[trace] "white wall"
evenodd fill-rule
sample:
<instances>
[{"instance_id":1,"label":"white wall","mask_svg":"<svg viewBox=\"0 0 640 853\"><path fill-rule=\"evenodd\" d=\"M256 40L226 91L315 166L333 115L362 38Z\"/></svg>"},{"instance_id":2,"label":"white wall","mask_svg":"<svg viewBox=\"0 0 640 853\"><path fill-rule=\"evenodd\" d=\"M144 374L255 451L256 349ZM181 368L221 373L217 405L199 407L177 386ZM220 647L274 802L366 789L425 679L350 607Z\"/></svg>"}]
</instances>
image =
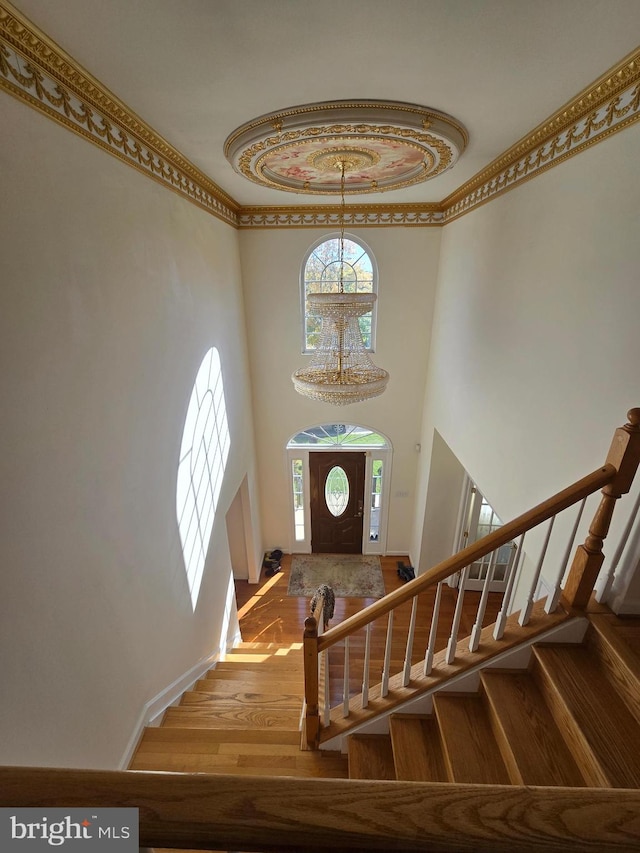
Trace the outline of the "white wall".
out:
<instances>
[{"instance_id":1,"label":"white wall","mask_svg":"<svg viewBox=\"0 0 640 853\"><path fill-rule=\"evenodd\" d=\"M0 222L2 230L0 306L2 495L0 627L0 763L114 767L119 762L145 703L205 656L216 652L237 627L236 613L224 614L230 567L224 515L246 472L254 488L254 460L237 237L234 230L12 98L2 93ZM204 353L213 345L220 351L232 445L196 613L192 612L175 517L176 474L183 425L193 382ZM261 546L256 523L256 552Z\"/></svg>"},{"instance_id":2,"label":"white wall","mask_svg":"<svg viewBox=\"0 0 640 853\"><path fill-rule=\"evenodd\" d=\"M429 470L429 478L422 534L421 555L421 571L424 571L450 556L454 551L456 528L465 479L465 471L438 432L434 430Z\"/></svg>"},{"instance_id":3,"label":"white wall","mask_svg":"<svg viewBox=\"0 0 640 853\"><path fill-rule=\"evenodd\" d=\"M290 380L293 371L304 365L308 356L301 355L301 327L299 285L301 265L311 245L326 234L336 233L315 229L244 231L240 236L256 429L262 520L266 547L291 548L290 519L290 486L284 448L288 439L303 428L315 424L339 422L356 423L379 430L391 439L394 450L387 549L389 553L407 554L410 543L418 456L415 447L419 437L441 229L403 228L365 228L348 230L371 248L379 268L378 327L374 362L392 375L386 392L372 400L338 408L297 395Z\"/></svg>"},{"instance_id":4,"label":"white wall","mask_svg":"<svg viewBox=\"0 0 640 853\"><path fill-rule=\"evenodd\" d=\"M604 463L614 428L624 422L627 409L640 403L639 271L640 267L640 172L637 167L640 129L636 124L445 227L443 233L422 442L428 450L436 428L502 519L506 521ZM419 548L429 471L429 454L423 455L414 547Z\"/></svg>"}]
</instances>

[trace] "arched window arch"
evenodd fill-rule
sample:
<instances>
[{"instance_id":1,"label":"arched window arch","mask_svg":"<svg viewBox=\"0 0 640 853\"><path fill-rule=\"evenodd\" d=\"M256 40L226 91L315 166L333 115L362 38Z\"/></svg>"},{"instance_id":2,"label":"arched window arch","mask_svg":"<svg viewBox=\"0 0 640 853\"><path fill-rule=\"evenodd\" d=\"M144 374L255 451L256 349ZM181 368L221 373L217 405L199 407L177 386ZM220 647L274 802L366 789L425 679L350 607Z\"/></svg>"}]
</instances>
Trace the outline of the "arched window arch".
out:
<instances>
[{"instance_id":1,"label":"arched window arch","mask_svg":"<svg viewBox=\"0 0 640 853\"><path fill-rule=\"evenodd\" d=\"M336 233L322 238L310 249L303 263L301 273L301 305L303 336L302 352L309 353L314 351L321 325L321 320L308 309L307 294L319 292L338 292L340 279L340 234ZM344 250L342 258L343 286L345 292L378 293L378 274L376 261L369 247L353 235L344 234ZM373 311L358 319L365 347L370 351L375 352L376 304Z\"/></svg>"},{"instance_id":2,"label":"arched window arch","mask_svg":"<svg viewBox=\"0 0 640 853\"><path fill-rule=\"evenodd\" d=\"M206 354L199 368L192 391L184 426L177 476L176 499L176 512L189 590L194 611L197 603L207 553L230 445L230 436L228 427L220 359L217 348L213 347Z\"/></svg>"}]
</instances>

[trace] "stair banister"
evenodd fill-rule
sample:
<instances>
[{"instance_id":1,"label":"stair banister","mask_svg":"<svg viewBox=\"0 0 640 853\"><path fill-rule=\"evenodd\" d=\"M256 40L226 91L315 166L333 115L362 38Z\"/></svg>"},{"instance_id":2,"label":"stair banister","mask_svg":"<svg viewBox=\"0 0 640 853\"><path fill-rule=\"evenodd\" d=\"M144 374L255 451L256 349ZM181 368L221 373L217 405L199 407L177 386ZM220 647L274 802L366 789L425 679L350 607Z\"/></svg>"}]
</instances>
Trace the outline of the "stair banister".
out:
<instances>
[{"instance_id":1,"label":"stair banister","mask_svg":"<svg viewBox=\"0 0 640 853\"><path fill-rule=\"evenodd\" d=\"M616 501L624 494L628 493L640 462L640 408L633 408L627 413L628 423L616 430L606 461L606 465L612 465L616 471L615 477L603 487L601 500L584 543L578 547L563 593L563 600L568 606L583 608L587 605L604 560L603 543L608 532Z\"/></svg>"},{"instance_id":2,"label":"stair banister","mask_svg":"<svg viewBox=\"0 0 640 853\"><path fill-rule=\"evenodd\" d=\"M306 618L303 638L306 716L304 736L309 748L317 748L320 736L320 729L318 685L318 654L384 615L390 615L396 607L433 585L445 580L454 573L461 572L465 576L467 567L471 564L599 489L612 481L618 473L615 465L608 463L490 534L440 563L420 576L388 594L383 598L328 630L319 637L317 623L313 616Z\"/></svg>"},{"instance_id":3,"label":"stair banister","mask_svg":"<svg viewBox=\"0 0 640 853\"><path fill-rule=\"evenodd\" d=\"M440 581L461 570L549 518L591 494L614 479L618 471L613 464L606 464L550 498L430 569L421 575L328 630L319 641L320 649L326 648L342 640L346 636L363 627Z\"/></svg>"},{"instance_id":4,"label":"stair banister","mask_svg":"<svg viewBox=\"0 0 640 853\"><path fill-rule=\"evenodd\" d=\"M386 614L390 622L395 608L412 599L420 593L460 571L465 578L469 566L542 523L552 519L559 513L602 488L603 496L584 545L578 548L566 585L563 600L565 607L580 609L586 607L603 560L602 545L608 530L616 500L629 490L640 461L640 407L629 410L627 425L617 429L605 464L580 480L437 565L420 576L332 628L320 637L307 634L305 626L305 683L309 669L310 683L304 687L308 708L317 708L317 664L313 664L313 656L337 643ZM311 719L307 728L307 742L311 748L317 748L320 734L317 710L315 719ZM389 672L383 675L381 695L385 695ZM316 683L315 699L313 685L314 679Z\"/></svg>"}]
</instances>

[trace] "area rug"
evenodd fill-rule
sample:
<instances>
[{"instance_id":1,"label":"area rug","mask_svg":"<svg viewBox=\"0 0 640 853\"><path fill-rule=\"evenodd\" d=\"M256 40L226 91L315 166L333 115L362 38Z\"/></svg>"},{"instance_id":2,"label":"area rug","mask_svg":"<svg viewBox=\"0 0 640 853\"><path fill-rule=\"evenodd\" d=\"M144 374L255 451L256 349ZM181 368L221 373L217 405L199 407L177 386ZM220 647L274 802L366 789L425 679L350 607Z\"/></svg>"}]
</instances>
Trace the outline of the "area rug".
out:
<instances>
[{"instance_id":1,"label":"area rug","mask_svg":"<svg viewBox=\"0 0 640 853\"><path fill-rule=\"evenodd\" d=\"M329 584L337 597L362 597L379 599L385 595L383 576L379 557L375 556L349 555L339 554L334 555L313 554L309 555L294 555L292 559L288 595L292 596L311 597L321 584Z\"/></svg>"}]
</instances>

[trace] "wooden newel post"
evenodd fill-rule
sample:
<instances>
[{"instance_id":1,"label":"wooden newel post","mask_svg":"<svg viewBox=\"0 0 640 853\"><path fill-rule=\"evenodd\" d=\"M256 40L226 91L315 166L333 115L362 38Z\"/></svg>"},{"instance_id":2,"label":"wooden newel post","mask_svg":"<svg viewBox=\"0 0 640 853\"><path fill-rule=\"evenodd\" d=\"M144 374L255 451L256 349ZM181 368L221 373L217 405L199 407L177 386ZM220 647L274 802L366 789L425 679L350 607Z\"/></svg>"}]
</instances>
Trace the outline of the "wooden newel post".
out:
<instances>
[{"instance_id":1,"label":"wooden newel post","mask_svg":"<svg viewBox=\"0 0 640 853\"><path fill-rule=\"evenodd\" d=\"M604 540L607 535L616 501L624 494L628 493L640 462L640 408L633 408L628 413L628 423L616 430L605 464L614 465L617 472L613 480L602 489L602 498L589 529L589 533L583 545L578 546L563 595L564 604L578 608L584 608L588 603L604 559L602 548Z\"/></svg>"},{"instance_id":2,"label":"wooden newel post","mask_svg":"<svg viewBox=\"0 0 640 853\"><path fill-rule=\"evenodd\" d=\"M306 713L305 718L305 733L308 746L312 749L318 749L320 726L318 700L319 683L318 674L318 629L317 620L312 616L308 616L305 621L303 644Z\"/></svg>"}]
</instances>

